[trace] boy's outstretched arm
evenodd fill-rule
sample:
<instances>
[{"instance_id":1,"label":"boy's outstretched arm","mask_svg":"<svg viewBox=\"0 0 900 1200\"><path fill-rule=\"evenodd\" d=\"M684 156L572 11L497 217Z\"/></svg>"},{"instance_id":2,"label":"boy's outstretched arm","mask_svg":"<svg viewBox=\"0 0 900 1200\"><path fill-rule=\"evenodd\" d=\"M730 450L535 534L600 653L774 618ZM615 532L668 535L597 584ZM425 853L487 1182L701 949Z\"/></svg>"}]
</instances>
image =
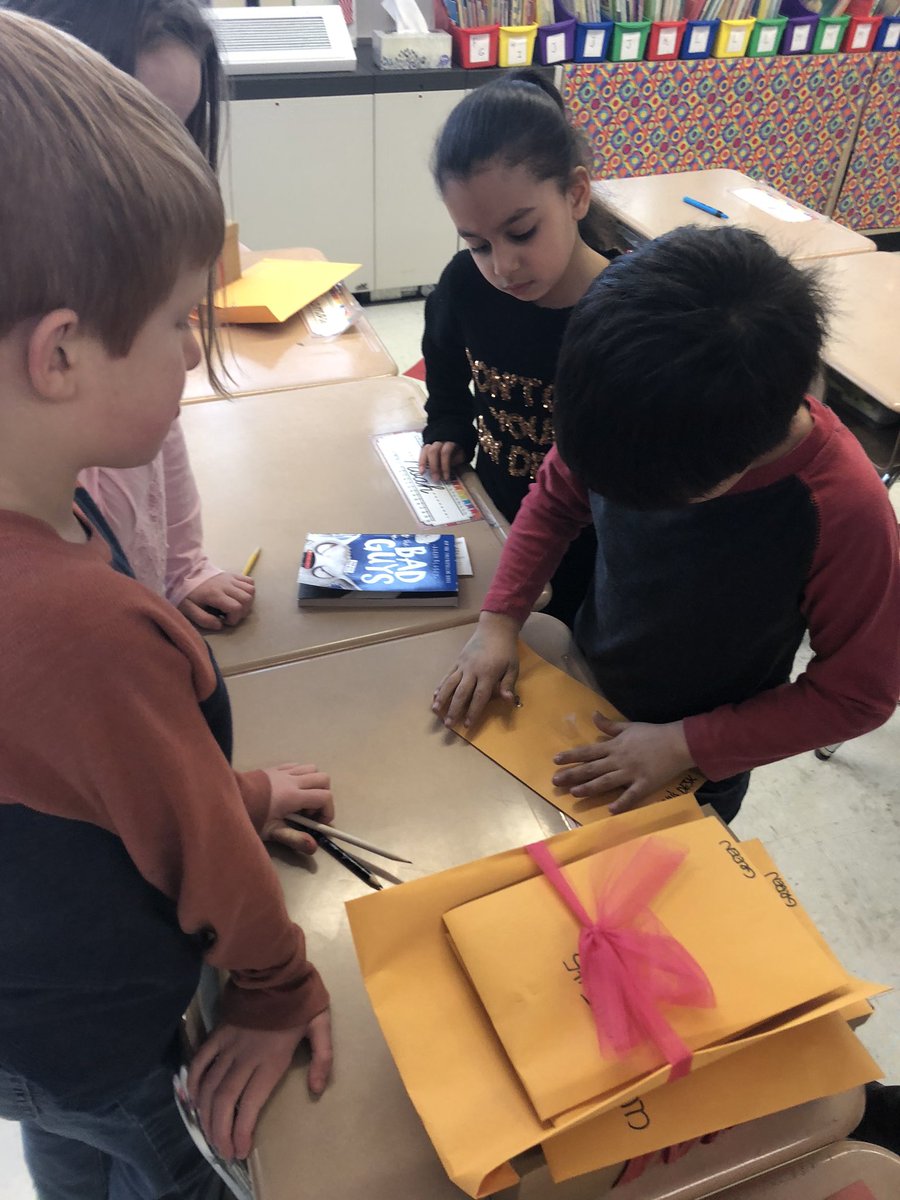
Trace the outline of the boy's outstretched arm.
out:
<instances>
[{"instance_id":1,"label":"boy's outstretched arm","mask_svg":"<svg viewBox=\"0 0 900 1200\"><path fill-rule=\"evenodd\" d=\"M570 474L553 448L547 455L511 527L475 633L434 691L432 710L450 726L463 719L468 727L476 723L494 694L513 702L518 668L516 637L548 580L552 577L571 542L592 519L586 492Z\"/></svg>"}]
</instances>

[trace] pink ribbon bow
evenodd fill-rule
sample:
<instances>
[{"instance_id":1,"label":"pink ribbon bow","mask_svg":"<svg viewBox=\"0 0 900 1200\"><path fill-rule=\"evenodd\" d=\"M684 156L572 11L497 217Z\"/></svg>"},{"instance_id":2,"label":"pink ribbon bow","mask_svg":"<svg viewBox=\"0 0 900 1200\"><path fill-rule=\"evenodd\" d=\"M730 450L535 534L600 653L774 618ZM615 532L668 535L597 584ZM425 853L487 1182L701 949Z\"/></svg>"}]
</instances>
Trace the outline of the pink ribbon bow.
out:
<instances>
[{"instance_id":1,"label":"pink ribbon bow","mask_svg":"<svg viewBox=\"0 0 900 1200\"><path fill-rule=\"evenodd\" d=\"M650 901L662 890L687 855L686 849L655 837L644 841L627 865L597 888L597 918L592 921L543 841L525 848L581 924L579 956L582 985L594 1017L600 1047L620 1057L648 1041L654 1044L671 1067L670 1082L689 1073L692 1052L661 1013L661 1005L715 1007L715 995L704 970L679 942L669 934L649 908Z\"/></svg>"}]
</instances>

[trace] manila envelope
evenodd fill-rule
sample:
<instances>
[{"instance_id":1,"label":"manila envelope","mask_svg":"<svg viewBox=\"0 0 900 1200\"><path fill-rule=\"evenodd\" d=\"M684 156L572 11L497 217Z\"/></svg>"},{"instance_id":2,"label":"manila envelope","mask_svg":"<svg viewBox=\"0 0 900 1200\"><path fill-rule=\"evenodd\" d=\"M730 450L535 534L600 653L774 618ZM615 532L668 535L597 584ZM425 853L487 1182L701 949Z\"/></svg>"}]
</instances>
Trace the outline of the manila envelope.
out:
<instances>
[{"instance_id":1,"label":"manila envelope","mask_svg":"<svg viewBox=\"0 0 900 1200\"><path fill-rule=\"evenodd\" d=\"M213 300L215 315L220 321L235 324L270 324L283 322L358 269L360 264L338 263L314 260L263 259L246 270L238 280L216 291Z\"/></svg>"},{"instance_id":2,"label":"manila envelope","mask_svg":"<svg viewBox=\"0 0 900 1200\"><path fill-rule=\"evenodd\" d=\"M352 936L370 1000L405 1086L449 1177L469 1196L482 1197L515 1184L518 1178L508 1161L541 1142L551 1129L538 1119L446 937L442 914L468 900L535 876L538 868L523 849L515 849L348 902L347 909ZM558 862L568 862L641 835L704 818L693 797L680 797L556 836L548 842Z\"/></svg>"},{"instance_id":3,"label":"manila envelope","mask_svg":"<svg viewBox=\"0 0 900 1200\"><path fill-rule=\"evenodd\" d=\"M551 779L557 768L553 762L555 753L603 738L592 720L595 710L614 720L622 720L621 714L603 697L544 660L520 640L518 646L520 669L516 690L521 704L515 706L496 697L489 703L481 720L471 730L457 724L453 730L549 802L582 825L609 817L609 806L621 793L621 789L593 798L577 798L553 786ZM644 803L691 793L705 780L701 773L694 770L672 781Z\"/></svg>"},{"instance_id":4,"label":"manila envelope","mask_svg":"<svg viewBox=\"0 0 900 1200\"><path fill-rule=\"evenodd\" d=\"M608 1112L555 1135L541 1145L553 1180L558 1182L725 1129L813 1100L837 1094L881 1076L881 1071L838 1012L776 1035Z\"/></svg>"},{"instance_id":5,"label":"manila envelope","mask_svg":"<svg viewBox=\"0 0 900 1200\"><path fill-rule=\"evenodd\" d=\"M647 1043L618 1058L600 1051L594 1016L581 991L576 961L580 924L547 879L542 876L479 898L445 914L444 920L456 950L539 1117L547 1121L665 1066L657 1047ZM714 817L667 832L662 840L687 852L684 861L652 903L655 916L705 971L715 995L715 1008L669 1007L663 1014L692 1052L730 1040L742 1033L829 994L846 984L848 974L785 904L761 873L751 879L727 852L721 823ZM645 838L638 838L623 849L611 849L570 864L563 872L590 916L596 911L592 880L604 881L628 865Z\"/></svg>"}]
</instances>

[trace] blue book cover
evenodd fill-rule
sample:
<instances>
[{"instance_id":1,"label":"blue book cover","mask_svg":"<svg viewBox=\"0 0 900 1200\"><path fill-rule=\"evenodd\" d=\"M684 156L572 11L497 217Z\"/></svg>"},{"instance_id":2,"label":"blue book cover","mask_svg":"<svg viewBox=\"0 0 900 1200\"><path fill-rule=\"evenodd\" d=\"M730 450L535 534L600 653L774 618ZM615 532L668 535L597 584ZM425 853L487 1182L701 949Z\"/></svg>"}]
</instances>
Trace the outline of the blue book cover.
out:
<instances>
[{"instance_id":1,"label":"blue book cover","mask_svg":"<svg viewBox=\"0 0 900 1200\"><path fill-rule=\"evenodd\" d=\"M307 536L298 575L298 601L301 606L323 607L422 606L457 606L458 596L455 537L447 534L334 534L312 533Z\"/></svg>"}]
</instances>

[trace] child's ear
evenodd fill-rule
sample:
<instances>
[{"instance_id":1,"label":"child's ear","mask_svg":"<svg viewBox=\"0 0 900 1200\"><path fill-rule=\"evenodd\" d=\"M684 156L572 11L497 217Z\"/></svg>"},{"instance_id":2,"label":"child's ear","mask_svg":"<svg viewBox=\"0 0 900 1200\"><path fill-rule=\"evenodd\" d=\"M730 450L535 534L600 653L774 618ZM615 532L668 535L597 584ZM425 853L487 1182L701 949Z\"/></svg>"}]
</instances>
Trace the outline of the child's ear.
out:
<instances>
[{"instance_id":1,"label":"child's ear","mask_svg":"<svg viewBox=\"0 0 900 1200\"><path fill-rule=\"evenodd\" d=\"M592 196L590 175L584 166L579 166L574 169L571 178L569 188L569 197L572 208L572 215L575 220L581 220L586 216L590 206Z\"/></svg>"},{"instance_id":2,"label":"child's ear","mask_svg":"<svg viewBox=\"0 0 900 1200\"><path fill-rule=\"evenodd\" d=\"M27 351L27 368L31 385L39 395L51 401L67 400L74 395L77 387L77 369L81 356L83 337L77 314L70 309L59 309L46 314L35 326L28 340Z\"/></svg>"}]
</instances>

